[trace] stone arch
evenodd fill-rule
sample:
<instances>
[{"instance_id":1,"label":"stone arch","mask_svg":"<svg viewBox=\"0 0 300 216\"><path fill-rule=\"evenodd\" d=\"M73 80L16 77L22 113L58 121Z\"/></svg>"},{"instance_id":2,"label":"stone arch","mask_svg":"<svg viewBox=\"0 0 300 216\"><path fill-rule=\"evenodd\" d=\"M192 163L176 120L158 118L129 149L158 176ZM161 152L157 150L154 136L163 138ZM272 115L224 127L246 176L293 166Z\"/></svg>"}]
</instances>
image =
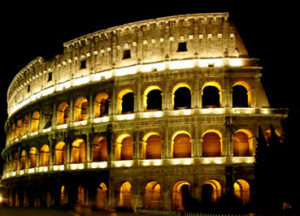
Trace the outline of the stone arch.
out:
<instances>
[{"instance_id":1,"label":"stone arch","mask_svg":"<svg viewBox=\"0 0 300 216\"><path fill-rule=\"evenodd\" d=\"M19 156L18 152L14 152L13 155L13 170L15 171L19 170L18 169Z\"/></svg>"},{"instance_id":2,"label":"stone arch","mask_svg":"<svg viewBox=\"0 0 300 216\"><path fill-rule=\"evenodd\" d=\"M220 182L216 180L212 179L208 180L206 180L202 185L202 193L201 195L202 201L207 202L217 202L217 200L221 197L222 193L222 190Z\"/></svg>"},{"instance_id":3,"label":"stone arch","mask_svg":"<svg viewBox=\"0 0 300 216\"><path fill-rule=\"evenodd\" d=\"M80 121L87 120L88 116L88 100L84 97L78 97L74 104L74 121Z\"/></svg>"},{"instance_id":4,"label":"stone arch","mask_svg":"<svg viewBox=\"0 0 300 216\"><path fill-rule=\"evenodd\" d=\"M179 84L175 85L172 91L172 95L173 99L172 101L173 109L190 109L191 107L191 87L186 83L177 83Z\"/></svg>"},{"instance_id":5,"label":"stone arch","mask_svg":"<svg viewBox=\"0 0 300 216\"><path fill-rule=\"evenodd\" d=\"M134 94L132 89L124 89L119 92L117 102L117 106L118 114L134 113Z\"/></svg>"},{"instance_id":6,"label":"stone arch","mask_svg":"<svg viewBox=\"0 0 300 216\"><path fill-rule=\"evenodd\" d=\"M26 155L26 151L24 148L21 153L21 158L20 169L22 170L26 169L26 160L27 162Z\"/></svg>"},{"instance_id":7,"label":"stone arch","mask_svg":"<svg viewBox=\"0 0 300 216\"><path fill-rule=\"evenodd\" d=\"M22 134L22 119L18 119L17 121L16 128L16 137L20 137Z\"/></svg>"},{"instance_id":8,"label":"stone arch","mask_svg":"<svg viewBox=\"0 0 300 216\"><path fill-rule=\"evenodd\" d=\"M97 94L95 98L94 99L94 110L95 118L102 117L106 115L108 115L109 101L109 94L105 93L107 92L102 92L98 94Z\"/></svg>"},{"instance_id":9,"label":"stone arch","mask_svg":"<svg viewBox=\"0 0 300 216\"><path fill-rule=\"evenodd\" d=\"M172 136L173 150L173 158L182 158L191 157L191 136L188 132L184 131L178 131Z\"/></svg>"},{"instance_id":10,"label":"stone arch","mask_svg":"<svg viewBox=\"0 0 300 216\"><path fill-rule=\"evenodd\" d=\"M106 161L108 156L108 149L107 139L103 136L96 136L93 140L93 146L92 150L93 152L93 156L92 160L93 162L102 161Z\"/></svg>"},{"instance_id":11,"label":"stone arch","mask_svg":"<svg viewBox=\"0 0 300 216\"><path fill-rule=\"evenodd\" d=\"M57 123L58 125L65 124L69 122L69 106L67 102L62 102L64 103L59 104L57 108Z\"/></svg>"},{"instance_id":12,"label":"stone arch","mask_svg":"<svg viewBox=\"0 0 300 216\"><path fill-rule=\"evenodd\" d=\"M205 157L218 157L222 155L222 135L219 131L215 130L209 130L205 132L202 137L202 155Z\"/></svg>"},{"instance_id":13,"label":"stone arch","mask_svg":"<svg viewBox=\"0 0 300 216\"><path fill-rule=\"evenodd\" d=\"M241 130L237 130L233 135L233 152L234 156L252 156L253 152L253 137L251 132L247 130L243 129L239 129Z\"/></svg>"},{"instance_id":14,"label":"stone arch","mask_svg":"<svg viewBox=\"0 0 300 216\"><path fill-rule=\"evenodd\" d=\"M118 206L123 207L132 208L132 201L133 195L132 190L132 186L130 182L126 181L120 186L119 199Z\"/></svg>"},{"instance_id":15,"label":"stone arch","mask_svg":"<svg viewBox=\"0 0 300 216\"><path fill-rule=\"evenodd\" d=\"M55 152L54 157L55 165L61 165L65 163L66 159L66 146L64 142L62 141L58 142L55 146Z\"/></svg>"},{"instance_id":16,"label":"stone arch","mask_svg":"<svg viewBox=\"0 0 300 216\"><path fill-rule=\"evenodd\" d=\"M162 145L161 138L159 134L154 132L149 132L151 133L146 134L143 139L143 147L144 151L143 152L143 158L148 159L160 159L161 157L161 153Z\"/></svg>"},{"instance_id":17,"label":"stone arch","mask_svg":"<svg viewBox=\"0 0 300 216\"><path fill-rule=\"evenodd\" d=\"M60 189L60 204L59 202L60 206L61 206L65 204L67 199L66 189L65 185L62 185Z\"/></svg>"},{"instance_id":18,"label":"stone arch","mask_svg":"<svg viewBox=\"0 0 300 216\"><path fill-rule=\"evenodd\" d=\"M249 183L245 180L241 179L238 179L234 184L233 186L234 190L234 194L240 199L241 199L243 204L245 204L249 202L250 200L250 187Z\"/></svg>"},{"instance_id":19,"label":"stone arch","mask_svg":"<svg viewBox=\"0 0 300 216\"><path fill-rule=\"evenodd\" d=\"M202 107L205 108L216 108L221 107L222 101L222 93L221 95L222 89L219 83L215 82L206 82L202 89Z\"/></svg>"},{"instance_id":20,"label":"stone arch","mask_svg":"<svg viewBox=\"0 0 300 216\"><path fill-rule=\"evenodd\" d=\"M143 205L145 209L161 209L162 207L162 201L161 184L156 181L151 181L146 184L145 189L144 196L144 200Z\"/></svg>"},{"instance_id":21,"label":"stone arch","mask_svg":"<svg viewBox=\"0 0 300 216\"><path fill-rule=\"evenodd\" d=\"M85 201L85 189L81 184L79 187L78 185L77 194L77 204L80 205L84 205Z\"/></svg>"},{"instance_id":22,"label":"stone arch","mask_svg":"<svg viewBox=\"0 0 300 216\"><path fill-rule=\"evenodd\" d=\"M31 118L31 132L34 132L39 130L39 123L40 115L39 111L34 111Z\"/></svg>"},{"instance_id":23,"label":"stone arch","mask_svg":"<svg viewBox=\"0 0 300 216\"><path fill-rule=\"evenodd\" d=\"M48 166L49 162L49 155L50 149L49 151L49 146L45 144L45 145L42 146L40 150L40 166Z\"/></svg>"},{"instance_id":24,"label":"stone arch","mask_svg":"<svg viewBox=\"0 0 300 216\"><path fill-rule=\"evenodd\" d=\"M29 168L33 168L37 166L37 148L35 147L31 147L29 153Z\"/></svg>"},{"instance_id":25,"label":"stone arch","mask_svg":"<svg viewBox=\"0 0 300 216\"><path fill-rule=\"evenodd\" d=\"M22 129L23 127L23 133L24 135L28 134L29 128L29 119L28 115L25 115L23 119L23 124Z\"/></svg>"},{"instance_id":26,"label":"stone arch","mask_svg":"<svg viewBox=\"0 0 300 216\"><path fill-rule=\"evenodd\" d=\"M105 182L104 184L103 182L99 184L97 188L96 195L96 206L99 208L106 209L107 205L107 188L105 184Z\"/></svg>"},{"instance_id":27,"label":"stone arch","mask_svg":"<svg viewBox=\"0 0 300 216\"><path fill-rule=\"evenodd\" d=\"M128 134L123 134L119 136L116 141L116 160L132 160L133 156L133 141L132 137Z\"/></svg>"},{"instance_id":28,"label":"stone arch","mask_svg":"<svg viewBox=\"0 0 300 216\"><path fill-rule=\"evenodd\" d=\"M144 91L143 100L144 110L161 110L162 108L162 91L160 87L158 86L150 86Z\"/></svg>"},{"instance_id":29,"label":"stone arch","mask_svg":"<svg viewBox=\"0 0 300 216\"><path fill-rule=\"evenodd\" d=\"M188 187L190 191L190 187L191 187L189 182L182 180L174 183L172 190L172 209L175 210L184 210L184 204L183 206L184 201L183 192L182 190L184 185Z\"/></svg>"},{"instance_id":30,"label":"stone arch","mask_svg":"<svg viewBox=\"0 0 300 216\"><path fill-rule=\"evenodd\" d=\"M247 83L243 81L239 81L234 84L232 88L232 99L233 107L251 107L251 98L252 100L251 93L251 88L248 83Z\"/></svg>"},{"instance_id":31,"label":"stone arch","mask_svg":"<svg viewBox=\"0 0 300 216\"><path fill-rule=\"evenodd\" d=\"M83 139L79 138L78 138L74 140L72 144L71 157L71 163L84 163L86 159L86 155L85 142Z\"/></svg>"}]
</instances>

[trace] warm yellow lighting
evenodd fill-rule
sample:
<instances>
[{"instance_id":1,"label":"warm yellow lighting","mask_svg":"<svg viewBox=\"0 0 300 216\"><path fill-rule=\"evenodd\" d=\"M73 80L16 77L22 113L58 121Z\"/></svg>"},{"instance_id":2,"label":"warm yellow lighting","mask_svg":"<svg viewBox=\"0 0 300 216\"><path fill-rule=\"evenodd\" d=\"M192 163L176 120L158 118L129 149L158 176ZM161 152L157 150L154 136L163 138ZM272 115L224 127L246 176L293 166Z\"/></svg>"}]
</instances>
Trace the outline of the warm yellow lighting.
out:
<instances>
[{"instance_id":1,"label":"warm yellow lighting","mask_svg":"<svg viewBox=\"0 0 300 216\"><path fill-rule=\"evenodd\" d=\"M70 169L73 170L79 170L84 169L84 164L82 163L78 163L80 164L70 164Z\"/></svg>"},{"instance_id":2,"label":"warm yellow lighting","mask_svg":"<svg viewBox=\"0 0 300 216\"><path fill-rule=\"evenodd\" d=\"M129 66L131 67L121 68L116 69L114 75L117 76L122 76L136 74L137 72L137 66Z\"/></svg>"},{"instance_id":3,"label":"warm yellow lighting","mask_svg":"<svg viewBox=\"0 0 300 216\"><path fill-rule=\"evenodd\" d=\"M174 158L171 160L171 164L176 165L190 165L194 163L193 159L191 158Z\"/></svg>"},{"instance_id":4,"label":"warm yellow lighting","mask_svg":"<svg viewBox=\"0 0 300 216\"><path fill-rule=\"evenodd\" d=\"M87 120L82 120L84 121L73 122L73 126L83 126L87 125Z\"/></svg>"},{"instance_id":5,"label":"warm yellow lighting","mask_svg":"<svg viewBox=\"0 0 300 216\"><path fill-rule=\"evenodd\" d=\"M39 167L38 170L38 172L48 172L48 167Z\"/></svg>"},{"instance_id":6,"label":"warm yellow lighting","mask_svg":"<svg viewBox=\"0 0 300 216\"><path fill-rule=\"evenodd\" d=\"M117 167L129 167L133 166L133 161L131 160L122 160L118 161L114 161L114 166Z\"/></svg>"},{"instance_id":7,"label":"warm yellow lighting","mask_svg":"<svg viewBox=\"0 0 300 216\"><path fill-rule=\"evenodd\" d=\"M61 91L65 89L67 89L71 87L71 82L69 81L65 81L65 82L57 84L56 89L57 91Z\"/></svg>"},{"instance_id":8,"label":"warm yellow lighting","mask_svg":"<svg viewBox=\"0 0 300 216\"><path fill-rule=\"evenodd\" d=\"M45 89L42 91L42 96L46 96L52 94L54 91L54 87L50 87Z\"/></svg>"},{"instance_id":9,"label":"warm yellow lighting","mask_svg":"<svg viewBox=\"0 0 300 216\"><path fill-rule=\"evenodd\" d=\"M144 166L158 166L162 165L163 161L160 159L149 159L145 160L141 160L141 165Z\"/></svg>"},{"instance_id":10,"label":"warm yellow lighting","mask_svg":"<svg viewBox=\"0 0 300 216\"><path fill-rule=\"evenodd\" d=\"M232 159L232 163L240 163L253 164L255 162L255 158L252 156L248 157L233 157Z\"/></svg>"},{"instance_id":11,"label":"warm yellow lighting","mask_svg":"<svg viewBox=\"0 0 300 216\"><path fill-rule=\"evenodd\" d=\"M94 168L92 169L99 168L106 168L108 166L107 163L108 162L92 162L90 166L90 168Z\"/></svg>"},{"instance_id":12,"label":"warm yellow lighting","mask_svg":"<svg viewBox=\"0 0 300 216\"><path fill-rule=\"evenodd\" d=\"M238 59L229 59L229 65L235 67L242 66L243 64L243 63L242 59L236 58Z\"/></svg>"},{"instance_id":13,"label":"warm yellow lighting","mask_svg":"<svg viewBox=\"0 0 300 216\"><path fill-rule=\"evenodd\" d=\"M53 129L50 127L46 129L43 129L43 132L46 133L51 131Z\"/></svg>"},{"instance_id":14,"label":"warm yellow lighting","mask_svg":"<svg viewBox=\"0 0 300 216\"><path fill-rule=\"evenodd\" d=\"M28 170L28 174L36 173L35 172L35 168L29 168Z\"/></svg>"},{"instance_id":15,"label":"warm yellow lighting","mask_svg":"<svg viewBox=\"0 0 300 216\"><path fill-rule=\"evenodd\" d=\"M63 171L64 169L64 165L53 165L53 170L56 171Z\"/></svg>"},{"instance_id":16,"label":"warm yellow lighting","mask_svg":"<svg viewBox=\"0 0 300 216\"><path fill-rule=\"evenodd\" d=\"M89 83L90 79L90 76L87 76L83 77L77 78L73 80L73 86L79 86L84 84Z\"/></svg>"},{"instance_id":17,"label":"warm yellow lighting","mask_svg":"<svg viewBox=\"0 0 300 216\"><path fill-rule=\"evenodd\" d=\"M201 114L223 114L225 113L225 109L223 108L205 108L200 110Z\"/></svg>"},{"instance_id":18,"label":"warm yellow lighting","mask_svg":"<svg viewBox=\"0 0 300 216\"><path fill-rule=\"evenodd\" d=\"M201 158L201 160L200 160L202 164L225 164L225 160L227 159L220 157L207 157L205 158Z\"/></svg>"},{"instance_id":19,"label":"warm yellow lighting","mask_svg":"<svg viewBox=\"0 0 300 216\"><path fill-rule=\"evenodd\" d=\"M156 118L161 117L163 116L163 112L161 111L155 111L151 112L147 112L141 113L141 117L144 118Z\"/></svg>"},{"instance_id":20,"label":"warm yellow lighting","mask_svg":"<svg viewBox=\"0 0 300 216\"><path fill-rule=\"evenodd\" d=\"M146 64L141 66L141 71L144 72L160 71L166 70L165 69L165 63L163 62L164 63L160 63Z\"/></svg>"},{"instance_id":21,"label":"warm yellow lighting","mask_svg":"<svg viewBox=\"0 0 300 216\"><path fill-rule=\"evenodd\" d=\"M254 114L255 112L255 108L232 108L232 113L237 114Z\"/></svg>"},{"instance_id":22,"label":"warm yellow lighting","mask_svg":"<svg viewBox=\"0 0 300 216\"><path fill-rule=\"evenodd\" d=\"M268 108L261 108L260 110L261 114L267 115L270 114L270 109Z\"/></svg>"},{"instance_id":23,"label":"warm yellow lighting","mask_svg":"<svg viewBox=\"0 0 300 216\"><path fill-rule=\"evenodd\" d=\"M19 173L19 175L24 175L25 173L25 171L24 170L20 170Z\"/></svg>"},{"instance_id":24,"label":"warm yellow lighting","mask_svg":"<svg viewBox=\"0 0 300 216\"><path fill-rule=\"evenodd\" d=\"M93 123L97 123L108 122L110 120L109 116L103 116L105 117L97 118L93 119Z\"/></svg>"},{"instance_id":25,"label":"warm yellow lighting","mask_svg":"<svg viewBox=\"0 0 300 216\"><path fill-rule=\"evenodd\" d=\"M3 200L3 198L0 194L0 204Z\"/></svg>"},{"instance_id":26,"label":"warm yellow lighting","mask_svg":"<svg viewBox=\"0 0 300 216\"><path fill-rule=\"evenodd\" d=\"M208 67L210 66L215 67L219 67L223 66L223 59L203 59L199 60L199 66L202 67Z\"/></svg>"},{"instance_id":27,"label":"warm yellow lighting","mask_svg":"<svg viewBox=\"0 0 300 216\"><path fill-rule=\"evenodd\" d=\"M117 120L131 120L135 119L135 114L134 113L132 114L128 114L116 115L115 118Z\"/></svg>"},{"instance_id":28,"label":"warm yellow lighting","mask_svg":"<svg viewBox=\"0 0 300 216\"><path fill-rule=\"evenodd\" d=\"M176 69L186 69L193 68L195 65L195 60L182 60L178 61L173 61L169 62L169 69L173 70Z\"/></svg>"},{"instance_id":29,"label":"warm yellow lighting","mask_svg":"<svg viewBox=\"0 0 300 216\"><path fill-rule=\"evenodd\" d=\"M56 128L59 129L65 129L69 126L66 124L60 124L62 125L57 125Z\"/></svg>"}]
</instances>

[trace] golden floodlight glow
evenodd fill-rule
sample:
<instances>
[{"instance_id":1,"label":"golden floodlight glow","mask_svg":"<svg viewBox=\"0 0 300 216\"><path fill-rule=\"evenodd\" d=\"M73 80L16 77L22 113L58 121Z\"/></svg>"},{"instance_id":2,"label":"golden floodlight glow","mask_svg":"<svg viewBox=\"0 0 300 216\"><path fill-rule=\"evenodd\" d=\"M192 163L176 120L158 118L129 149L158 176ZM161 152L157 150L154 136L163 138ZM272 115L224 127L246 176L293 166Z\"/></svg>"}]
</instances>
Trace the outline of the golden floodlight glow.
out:
<instances>
[{"instance_id":1,"label":"golden floodlight glow","mask_svg":"<svg viewBox=\"0 0 300 216\"><path fill-rule=\"evenodd\" d=\"M90 164L90 168L94 169L97 168L106 168L108 166L106 161L102 162L93 162Z\"/></svg>"},{"instance_id":2,"label":"golden floodlight glow","mask_svg":"<svg viewBox=\"0 0 300 216\"><path fill-rule=\"evenodd\" d=\"M80 163L76 164L70 164L70 169L73 170L79 170L84 169L84 164L83 163Z\"/></svg>"},{"instance_id":3,"label":"golden floodlight glow","mask_svg":"<svg viewBox=\"0 0 300 216\"><path fill-rule=\"evenodd\" d=\"M229 65L234 67L238 67L243 65L243 63L242 59L236 58L232 58L230 59L229 60Z\"/></svg>"},{"instance_id":4,"label":"golden floodlight glow","mask_svg":"<svg viewBox=\"0 0 300 216\"><path fill-rule=\"evenodd\" d=\"M64 165L53 165L53 170L56 171L64 171Z\"/></svg>"},{"instance_id":5,"label":"golden floodlight glow","mask_svg":"<svg viewBox=\"0 0 300 216\"><path fill-rule=\"evenodd\" d=\"M126 160L122 161L114 161L114 166L117 167L129 167L133 166L133 161L131 160Z\"/></svg>"},{"instance_id":6,"label":"golden floodlight glow","mask_svg":"<svg viewBox=\"0 0 300 216\"><path fill-rule=\"evenodd\" d=\"M171 159L171 164L176 165L190 165L194 163L194 162L193 158L175 158Z\"/></svg>"},{"instance_id":7,"label":"golden floodlight glow","mask_svg":"<svg viewBox=\"0 0 300 216\"><path fill-rule=\"evenodd\" d=\"M135 115L133 112L132 114L128 114L116 115L115 118L117 120L131 120L135 119Z\"/></svg>"},{"instance_id":8,"label":"golden floodlight glow","mask_svg":"<svg viewBox=\"0 0 300 216\"><path fill-rule=\"evenodd\" d=\"M164 160L158 159L145 159L147 160L142 160L140 161L142 166L158 166L162 165L163 161Z\"/></svg>"}]
</instances>

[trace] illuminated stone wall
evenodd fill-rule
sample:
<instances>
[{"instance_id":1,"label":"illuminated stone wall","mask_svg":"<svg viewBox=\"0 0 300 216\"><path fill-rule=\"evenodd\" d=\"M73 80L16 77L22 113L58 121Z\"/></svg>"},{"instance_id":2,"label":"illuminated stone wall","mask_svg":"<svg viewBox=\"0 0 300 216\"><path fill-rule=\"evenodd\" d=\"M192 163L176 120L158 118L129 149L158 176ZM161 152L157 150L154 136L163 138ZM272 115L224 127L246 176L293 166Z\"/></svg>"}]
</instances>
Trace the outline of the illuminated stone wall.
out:
<instances>
[{"instance_id":1,"label":"illuminated stone wall","mask_svg":"<svg viewBox=\"0 0 300 216\"><path fill-rule=\"evenodd\" d=\"M228 13L212 13L206 14L181 15L137 22L98 31L64 43L64 52L49 60L38 57L16 75L8 89L8 117L5 126L7 136L5 148L2 153L5 163L3 177L3 182L9 187L9 205L14 206L41 206L62 205L69 202L74 205L94 205L100 208L133 207L156 209L183 210L181 188L187 186L195 198L202 199L201 192L205 186L212 187L211 201L216 202L225 192L228 187L234 188L236 193L245 203L251 201L254 156L256 146L257 126L261 125L267 137L269 124L273 124L279 135L281 131L280 119L286 116L280 109L271 109L260 80L261 70L257 59L250 58L240 37L229 17ZM234 170L229 180L227 174L232 168Z\"/></svg>"}]
</instances>

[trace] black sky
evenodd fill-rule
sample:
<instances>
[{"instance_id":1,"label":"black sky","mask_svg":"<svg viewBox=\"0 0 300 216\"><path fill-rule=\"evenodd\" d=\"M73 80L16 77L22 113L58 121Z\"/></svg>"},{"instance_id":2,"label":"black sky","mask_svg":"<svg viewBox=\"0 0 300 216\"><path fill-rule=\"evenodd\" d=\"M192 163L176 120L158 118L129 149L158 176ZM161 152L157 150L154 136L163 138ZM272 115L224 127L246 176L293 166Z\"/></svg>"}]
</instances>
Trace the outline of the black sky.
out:
<instances>
[{"instance_id":1,"label":"black sky","mask_svg":"<svg viewBox=\"0 0 300 216\"><path fill-rule=\"evenodd\" d=\"M299 36L298 30L300 20L298 14L296 3L287 4L283 1L276 1L276 3L266 3L272 1L189 1L126 1L112 1L102 3L105 1L70 1L50 2L38 1L34 3L11 1L1 5L1 34L2 48L1 69L2 76L0 80L1 93L0 98L1 109L0 126L0 149L5 146L4 125L7 115L6 95L8 86L15 75L32 60L39 56L49 59L63 52L63 43L67 41L91 32L110 27L136 21L153 18L180 14L210 12L230 12L230 18L235 24L246 46L251 57L260 59L260 65L263 66L262 81L272 107L290 107L299 108L299 82L297 76L299 72Z\"/></svg>"}]
</instances>

